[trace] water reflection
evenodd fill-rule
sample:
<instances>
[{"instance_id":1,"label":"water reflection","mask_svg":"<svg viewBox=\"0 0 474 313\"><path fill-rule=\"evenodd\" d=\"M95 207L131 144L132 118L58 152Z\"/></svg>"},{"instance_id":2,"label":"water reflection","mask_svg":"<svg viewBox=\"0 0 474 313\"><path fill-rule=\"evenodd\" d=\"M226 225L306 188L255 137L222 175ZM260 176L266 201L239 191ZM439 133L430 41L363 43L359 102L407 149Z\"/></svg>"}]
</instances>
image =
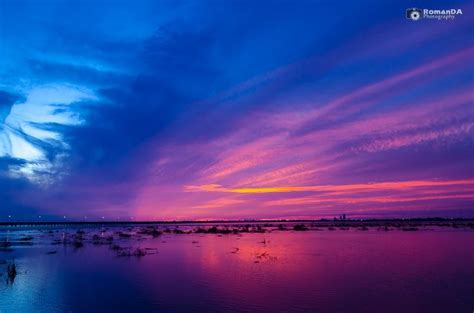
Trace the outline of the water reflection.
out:
<instances>
[{"instance_id":1,"label":"water reflection","mask_svg":"<svg viewBox=\"0 0 474 313\"><path fill-rule=\"evenodd\" d=\"M21 245L9 252L0 252L0 259L14 259L18 273L10 285L0 283L0 308L6 312L185 312L193 311L212 312L345 312L381 312L419 311L440 312L459 312L472 310L474 306L472 295L474 288L474 232L470 230L431 230L415 232L386 232L349 230L223 234L199 234L179 235L165 232L157 237L141 234L138 229L120 229L90 229L81 234L74 230L53 233L32 231L34 245ZM113 244L134 251L138 248L151 253L141 256L135 255L121 256L112 248ZM79 248L67 242L76 240L83 235L85 245ZM9 234L10 242L28 234ZM114 236L113 243L106 243L109 236ZM58 238L64 242L53 245Z\"/></svg>"}]
</instances>

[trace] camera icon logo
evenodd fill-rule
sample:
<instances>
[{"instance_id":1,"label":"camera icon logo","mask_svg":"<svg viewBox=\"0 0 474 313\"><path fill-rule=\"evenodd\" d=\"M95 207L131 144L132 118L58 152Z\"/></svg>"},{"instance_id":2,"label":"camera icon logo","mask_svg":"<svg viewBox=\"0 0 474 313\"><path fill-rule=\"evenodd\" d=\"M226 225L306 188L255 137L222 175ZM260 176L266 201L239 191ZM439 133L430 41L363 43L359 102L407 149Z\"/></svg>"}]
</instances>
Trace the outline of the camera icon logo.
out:
<instances>
[{"instance_id":1,"label":"camera icon logo","mask_svg":"<svg viewBox=\"0 0 474 313\"><path fill-rule=\"evenodd\" d=\"M406 11L406 18L411 20L415 21L419 20L422 16L422 10L415 8L408 8Z\"/></svg>"}]
</instances>

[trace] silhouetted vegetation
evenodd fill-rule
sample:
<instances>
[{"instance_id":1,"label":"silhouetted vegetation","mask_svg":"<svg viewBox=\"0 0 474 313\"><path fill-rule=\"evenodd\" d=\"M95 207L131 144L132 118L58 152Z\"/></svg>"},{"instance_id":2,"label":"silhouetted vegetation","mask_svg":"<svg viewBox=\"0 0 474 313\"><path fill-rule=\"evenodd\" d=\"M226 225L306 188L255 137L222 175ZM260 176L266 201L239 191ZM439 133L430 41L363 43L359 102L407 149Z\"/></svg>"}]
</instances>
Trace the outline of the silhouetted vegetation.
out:
<instances>
[{"instance_id":1,"label":"silhouetted vegetation","mask_svg":"<svg viewBox=\"0 0 474 313\"><path fill-rule=\"evenodd\" d=\"M135 257L140 258L147 255L153 253L150 251L155 251L156 254L156 249L150 248L144 249L140 248L122 247L118 245L113 245L112 244L111 249L116 252L116 256L119 257Z\"/></svg>"},{"instance_id":2,"label":"silhouetted vegetation","mask_svg":"<svg viewBox=\"0 0 474 313\"><path fill-rule=\"evenodd\" d=\"M40 230L40 237L52 239L54 245L59 244L76 249L80 249L88 244L99 245L108 245L117 256L124 257L136 257L140 258L151 253L151 248L146 249L120 246L126 241L131 242L146 239L146 235L156 238L166 235L178 235L195 234L221 236L244 236L248 233L266 233L278 231L348 231L352 230L363 231L414 231L435 229L441 227L448 227L458 229L474 229L474 224L473 220L452 220L448 219L416 220L327 220L296 222L264 223L251 222L216 224L218 223L179 225L165 224L167 225L131 226L124 228L95 228L91 228L66 230ZM24 234L12 232L8 237L0 238L0 252L13 251L14 247L34 244L36 236L31 230L27 230ZM255 258L259 262L267 258L265 253ZM42 252L49 255L56 254L56 250ZM198 241L192 241L196 248L200 246ZM238 247L230 253L235 254L239 252ZM268 241L259 239L265 246ZM162 244L167 241L161 240Z\"/></svg>"},{"instance_id":3,"label":"silhouetted vegetation","mask_svg":"<svg viewBox=\"0 0 474 313\"><path fill-rule=\"evenodd\" d=\"M0 240L0 251L6 252L11 251L13 251L11 242L5 239L4 240Z\"/></svg>"},{"instance_id":4,"label":"silhouetted vegetation","mask_svg":"<svg viewBox=\"0 0 474 313\"><path fill-rule=\"evenodd\" d=\"M0 248L7 248L11 247L11 242L4 239L5 240L0 240Z\"/></svg>"},{"instance_id":5,"label":"silhouetted vegetation","mask_svg":"<svg viewBox=\"0 0 474 313\"><path fill-rule=\"evenodd\" d=\"M406 227L401 229L404 231L416 231L420 230L416 227Z\"/></svg>"},{"instance_id":6,"label":"silhouetted vegetation","mask_svg":"<svg viewBox=\"0 0 474 313\"><path fill-rule=\"evenodd\" d=\"M128 238L132 237L132 235L128 233L125 233L120 231L118 232L117 233L120 238Z\"/></svg>"},{"instance_id":7,"label":"silhouetted vegetation","mask_svg":"<svg viewBox=\"0 0 474 313\"><path fill-rule=\"evenodd\" d=\"M256 263L260 263L260 261L265 260L276 260L277 258L276 256L272 256L269 252L265 251L261 253L257 253L256 256L257 262L253 262Z\"/></svg>"},{"instance_id":8,"label":"silhouetted vegetation","mask_svg":"<svg viewBox=\"0 0 474 313\"><path fill-rule=\"evenodd\" d=\"M16 265L14 262L7 264L6 276L7 274L7 283L11 285L13 284L15 279L17 275L17 270Z\"/></svg>"},{"instance_id":9,"label":"silhouetted vegetation","mask_svg":"<svg viewBox=\"0 0 474 313\"><path fill-rule=\"evenodd\" d=\"M84 245L82 241L80 240L75 240L73 243L74 248L77 249L82 248Z\"/></svg>"},{"instance_id":10,"label":"silhouetted vegetation","mask_svg":"<svg viewBox=\"0 0 474 313\"><path fill-rule=\"evenodd\" d=\"M303 224L296 224L295 226L294 224L293 230L296 231L306 231L309 229Z\"/></svg>"},{"instance_id":11,"label":"silhouetted vegetation","mask_svg":"<svg viewBox=\"0 0 474 313\"><path fill-rule=\"evenodd\" d=\"M136 233L140 234L149 235L150 235L155 238L160 236L164 233L161 231L160 231L153 227L150 227L142 229Z\"/></svg>"}]
</instances>

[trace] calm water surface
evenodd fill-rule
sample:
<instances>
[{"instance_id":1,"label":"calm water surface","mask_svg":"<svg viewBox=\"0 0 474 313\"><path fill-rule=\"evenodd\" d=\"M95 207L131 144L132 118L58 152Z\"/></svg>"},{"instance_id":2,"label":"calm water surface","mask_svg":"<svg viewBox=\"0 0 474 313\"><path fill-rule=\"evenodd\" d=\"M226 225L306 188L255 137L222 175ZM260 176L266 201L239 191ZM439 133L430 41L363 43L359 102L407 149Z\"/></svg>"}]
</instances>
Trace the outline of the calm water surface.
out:
<instances>
[{"instance_id":1,"label":"calm water surface","mask_svg":"<svg viewBox=\"0 0 474 313\"><path fill-rule=\"evenodd\" d=\"M62 229L52 234L36 231L0 231L2 238L14 239L29 234L33 235L32 245L17 246L11 251L0 252L0 260L14 260L19 272L12 285L7 283L4 263L0 268L3 274L0 278L0 313L48 312L272 312L474 312L474 231L446 229L411 232L394 231L382 232L374 230L361 231L351 230L255 233L236 235L194 234L183 235L169 234L153 238L146 236L118 239L121 246L148 248L146 257L119 257L109 246L86 243L81 249L68 245L51 245L52 237L62 236ZM100 234L98 229L87 229L85 234Z\"/></svg>"}]
</instances>

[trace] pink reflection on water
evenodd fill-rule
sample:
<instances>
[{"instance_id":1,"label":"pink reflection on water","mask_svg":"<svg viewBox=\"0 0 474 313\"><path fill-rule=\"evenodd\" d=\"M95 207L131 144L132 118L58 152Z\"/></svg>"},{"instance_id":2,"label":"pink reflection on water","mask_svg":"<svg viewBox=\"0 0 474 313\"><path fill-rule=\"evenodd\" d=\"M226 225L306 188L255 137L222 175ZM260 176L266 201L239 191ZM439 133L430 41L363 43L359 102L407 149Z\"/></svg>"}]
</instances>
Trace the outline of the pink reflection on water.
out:
<instances>
[{"instance_id":1,"label":"pink reflection on water","mask_svg":"<svg viewBox=\"0 0 474 313\"><path fill-rule=\"evenodd\" d=\"M149 288L159 290L163 280L163 271L169 271L176 274L173 282L166 282L172 286L177 284L194 285L204 293L202 301L215 301L217 306L223 308L233 308L237 311L259 310L264 311L307 311L317 307L319 311L343 311L346 306L350 306L354 312L379 309L382 304L397 302L404 308L416 311L428 309L433 312L445 312L467 305L462 301L471 301L469 295L474 285L464 277L474 277L474 269L469 264L474 264L474 233L435 231L410 232L344 231L328 231L297 233L279 232L268 234L251 234L222 236L208 235L175 238L167 247L161 246L159 258L166 259L166 268L158 269L155 261L150 258L143 262ZM399 312L400 307L388 307L383 312Z\"/></svg>"},{"instance_id":2,"label":"pink reflection on water","mask_svg":"<svg viewBox=\"0 0 474 313\"><path fill-rule=\"evenodd\" d=\"M80 312L93 309L117 312L142 312L155 311L178 312L200 311L205 312L330 312L371 312L462 312L473 307L474 271L474 230L436 229L423 228L416 232L367 230L326 230L301 232L287 231L275 231L268 233L245 233L236 235L198 234L180 235L166 234L156 238L135 235L130 238L118 238L113 241L125 247L156 249L157 253L140 257L118 257L107 245L87 245L80 249L57 246L58 254L45 255L52 247L48 244L29 247L23 256L17 255L17 263L23 274L19 275L12 287L0 290L0 306L26 312L40 303L51 312L70 310ZM101 232L93 229L89 235ZM134 230L123 230L134 235Z\"/></svg>"}]
</instances>

